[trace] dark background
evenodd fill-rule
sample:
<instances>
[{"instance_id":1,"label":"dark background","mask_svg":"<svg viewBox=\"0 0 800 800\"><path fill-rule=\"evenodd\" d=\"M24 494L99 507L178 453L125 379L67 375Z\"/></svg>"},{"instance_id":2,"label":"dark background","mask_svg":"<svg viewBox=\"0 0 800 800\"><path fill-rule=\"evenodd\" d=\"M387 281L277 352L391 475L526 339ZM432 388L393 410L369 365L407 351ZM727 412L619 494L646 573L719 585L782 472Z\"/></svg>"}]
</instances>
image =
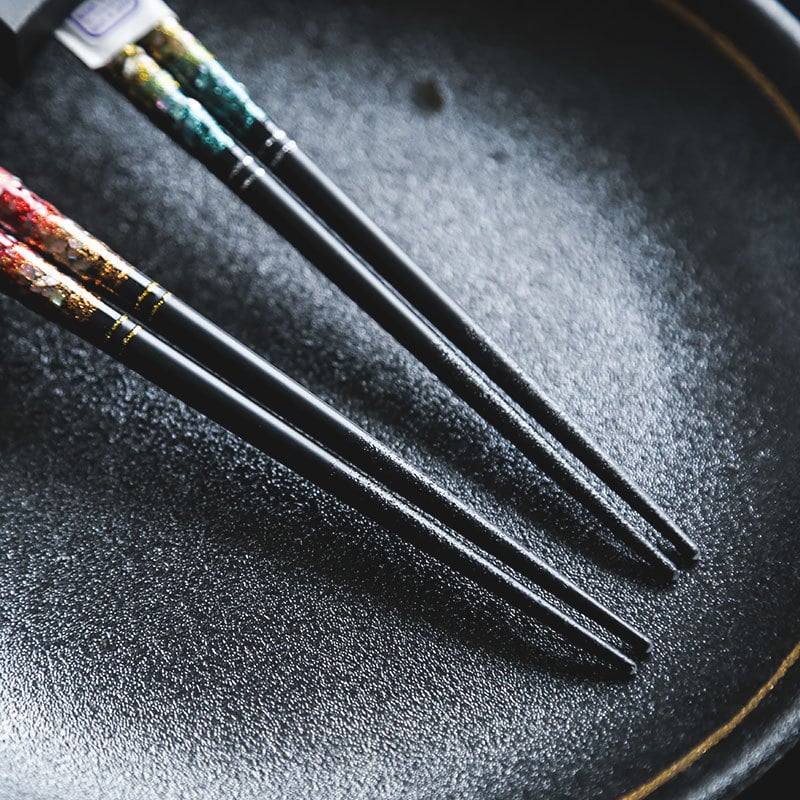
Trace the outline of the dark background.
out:
<instances>
[{"instance_id":1,"label":"dark background","mask_svg":"<svg viewBox=\"0 0 800 800\"><path fill-rule=\"evenodd\" d=\"M670 588L661 585L313 270L97 78L52 44L21 92L0 89L0 161L147 271L386 441L654 636L655 655L629 684L605 678L546 631L523 626L502 606L120 368L9 302L0 303L0 531L8 544L0 565L0 795L4 798L385 798L616 798L656 774L737 712L800 640L798 576L800 279L796 265L800 174L796 137L759 91L702 39L652 4L636 2L457 3L453 2L217 2L175 3L187 24L228 61L326 170L359 200L700 543L704 561ZM726 798L798 733L800 678L791 670L740 728L660 791L659 798Z\"/></svg>"},{"instance_id":2,"label":"dark background","mask_svg":"<svg viewBox=\"0 0 800 800\"><path fill-rule=\"evenodd\" d=\"M800 779L800 753L796 747L787 754L761 778L740 795L741 800L760 800L764 798L785 798L789 800L797 796Z\"/></svg>"}]
</instances>

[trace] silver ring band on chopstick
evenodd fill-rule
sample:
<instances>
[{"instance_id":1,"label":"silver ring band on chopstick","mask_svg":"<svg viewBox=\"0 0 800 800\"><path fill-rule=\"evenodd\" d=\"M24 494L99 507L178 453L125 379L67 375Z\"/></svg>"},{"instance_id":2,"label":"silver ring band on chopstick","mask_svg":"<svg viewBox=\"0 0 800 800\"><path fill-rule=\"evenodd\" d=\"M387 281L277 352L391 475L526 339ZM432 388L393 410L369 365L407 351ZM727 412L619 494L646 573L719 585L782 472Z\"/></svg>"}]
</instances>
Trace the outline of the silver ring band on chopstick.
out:
<instances>
[{"instance_id":1,"label":"silver ring band on chopstick","mask_svg":"<svg viewBox=\"0 0 800 800\"><path fill-rule=\"evenodd\" d=\"M287 136L285 131L276 128L264 142L259 151L258 156L263 160L270 159L266 162L271 170L283 159L285 155L297 148L296 142ZM278 145L280 145L279 149L274 153L271 151Z\"/></svg>"},{"instance_id":2,"label":"silver ring band on chopstick","mask_svg":"<svg viewBox=\"0 0 800 800\"><path fill-rule=\"evenodd\" d=\"M243 192L258 178L260 178L266 174L264 169L260 165L256 166L256 161L253 156L248 155L235 165L228 178L228 184L232 190L239 194Z\"/></svg>"}]
</instances>

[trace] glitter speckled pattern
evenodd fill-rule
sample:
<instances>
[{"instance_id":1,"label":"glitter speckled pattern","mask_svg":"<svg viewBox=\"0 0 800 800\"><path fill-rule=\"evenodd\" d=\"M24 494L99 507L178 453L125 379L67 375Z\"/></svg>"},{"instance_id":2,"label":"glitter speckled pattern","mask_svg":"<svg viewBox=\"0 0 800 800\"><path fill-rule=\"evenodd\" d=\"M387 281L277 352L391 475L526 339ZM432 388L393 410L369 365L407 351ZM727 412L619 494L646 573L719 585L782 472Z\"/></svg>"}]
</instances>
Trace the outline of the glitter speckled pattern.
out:
<instances>
[{"instance_id":1,"label":"glitter speckled pattern","mask_svg":"<svg viewBox=\"0 0 800 800\"><path fill-rule=\"evenodd\" d=\"M255 123L267 120L266 112L253 101L243 84L237 81L204 46L173 17L162 22L141 41L142 46L184 86L190 90L210 112L238 138L244 139Z\"/></svg>"},{"instance_id":2,"label":"glitter speckled pattern","mask_svg":"<svg viewBox=\"0 0 800 800\"><path fill-rule=\"evenodd\" d=\"M130 279L138 276L138 272L130 265L72 220L66 217L50 204L26 188L19 179L0 167L0 224L13 233L15 237L47 255L78 278L96 285L101 285L113 292L118 291L121 285Z\"/></svg>"},{"instance_id":3,"label":"glitter speckled pattern","mask_svg":"<svg viewBox=\"0 0 800 800\"><path fill-rule=\"evenodd\" d=\"M39 299L42 309L58 310L69 320L83 323L88 321L96 312L108 308L76 281L60 272L58 268L42 258L26 245L0 231L0 288L6 293L29 304Z\"/></svg>"},{"instance_id":4,"label":"glitter speckled pattern","mask_svg":"<svg viewBox=\"0 0 800 800\"><path fill-rule=\"evenodd\" d=\"M156 112L166 117L173 132L183 146L193 153L202 156L214 156L234 147L234 141L212 117L199 102L186 96L180 89L176 80L140 47L136 45L128 45L105 70L112 80L142 109L151 113Z\"/></svg>"}]
</instances>

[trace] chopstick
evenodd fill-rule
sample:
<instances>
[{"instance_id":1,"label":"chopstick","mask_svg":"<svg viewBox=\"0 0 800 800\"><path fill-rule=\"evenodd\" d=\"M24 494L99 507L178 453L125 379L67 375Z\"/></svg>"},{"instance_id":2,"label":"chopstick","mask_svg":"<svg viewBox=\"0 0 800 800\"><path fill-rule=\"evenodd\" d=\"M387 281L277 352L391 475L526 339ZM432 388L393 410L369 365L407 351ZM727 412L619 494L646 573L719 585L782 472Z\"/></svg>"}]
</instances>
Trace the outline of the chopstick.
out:
<instances>
[{"instance_id":1,"label":"chopstick","mask_svg":"<svg viewBox=\"0 0 800 800\"><path fill-rule=\"evenodd\" d=\"M174 79L137 45L128 45L102 72L163 130L204 165L303 254L436 375L557 484L580 503L639 556L671 577L676 576L674 563L632 525L574 469L527 420L406 301L368 267L246 151L242 149L199 103L183 94Z\"/></svg>"},{"instance_id":2,"label":"chopstick","mask_svg":"<svg viewBox=\"0 0 800 800\"><path fill-rule=\"evenodd\" d=\"M117 310L10 234L0 232L0 291L73 332L236 435L382 525L402 535L407 541L562 635L567 640L616 669L631 675L636 664L626 655L565 614L396 497L242 394L125 314Z\"/></svg>"},{"instance_id":3,"label":"chopstick","mask_svg":"<svg viewBox=\"0 0 800 800\"><path fill-rule=\"evenodd\" d=\"M152 57L172 74L186 93L198 100L246 148L253 152L289 189L317 215L488 378L676 548L681 557L691 562L697 559L697 547L658 506L549 399L544 391L538 387L412 259L321 171L319 167L283 132L215 57L174 16L161 21L140 43Z\"/></svg>"},{"instance_id":4,"label":"chopstick","mask_svg":"<svg viewBox=\"0 0 800 800\"><path fill-rule=\"evenodd\" d=\"M21 241L35 249L118 308L145 323L155 333L250 398L366 474L379 477L385 486L492 556L607 629L640 654L650 650L650 642L640 632L593 599L514 540L483 519L359 427L178 298L174 294L123 259L71 219L26 187L21 180L0 167L0 225Z\"/></svg>"}]
</instances>

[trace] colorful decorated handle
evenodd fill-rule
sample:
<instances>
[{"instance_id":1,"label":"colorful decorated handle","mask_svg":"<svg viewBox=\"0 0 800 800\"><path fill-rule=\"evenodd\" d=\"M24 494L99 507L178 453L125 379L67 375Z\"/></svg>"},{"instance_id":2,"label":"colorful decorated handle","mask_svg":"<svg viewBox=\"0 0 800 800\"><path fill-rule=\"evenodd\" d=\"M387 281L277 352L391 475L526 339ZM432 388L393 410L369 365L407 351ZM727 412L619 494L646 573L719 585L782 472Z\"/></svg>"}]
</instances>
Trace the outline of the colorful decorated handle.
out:
<instances>
[{"instance_id":1,"label":"colorful decorated handle","mask_svg":"<svg viewBox=\"0 0 800 800\"><path fill-rule=\"evenodd\" d=\"M184 92L198 100L239 141L271 169L288 153L296 148L296 143L270 119L265 110L252 99L245 86L234 78L215 56L174 18L168 18L159 23L154 30L141 40L141 44L155 60L169 71L179 83Z\"/></svg>"},{"instance_id":2,"label":"colorful decorated handle","mask_svg":"<svg viewBox=\"0 0 800 800\"><path fill-rule=\"evenodd\" d=\"M8 234L0 231L0 291L24 304L41 315L53 320L109 353L118 356L138 333L142 327L105 303L77 281L61 272L57 267L40 256L29 247Z\"/></svg>"},{"instance_id":3,"label":"colorful decorated handle","mask_svg":"<svg viewBox=\"0 0 800 800\"><path fill-rule=\"evenodd\" d=\"M111 308L84 287L10 235L0 232L0 290L106 351L144 377L304 477L377 522L399 532L408 541L540 621L560 631L570 641L627 674L635 673L635 663L625 654L570 618L472 549L363 474L354 469L147 330Z\"/></svg>"},{"instance_id":4,"label":"colorful decorated handle","mask_svg":"<svg viewBox=\"0 0 800 800\"><path fill-rule=\"evenodd\" d=\"M104 74L143 111L193 155L206 163L236 148L234 140L213 118L199 102L186 96L181 90L177 81L138 45L128 45L104 70Z\"/></svg>"},{"instance_id":5,"label":"colorful decorated handle","mask_svg":"<svg viewBox=\"0 0 800 800\"><path fill-rule=\"evenodd\" d=\"M75 222L26 187L19 178L0 167L0 225L15 237L62 267L74 278L104 295L111 297L121 305L136 312L146 322L160 309L169 295L160 285L135 268Z\"/></svg>"}]
</instances>

